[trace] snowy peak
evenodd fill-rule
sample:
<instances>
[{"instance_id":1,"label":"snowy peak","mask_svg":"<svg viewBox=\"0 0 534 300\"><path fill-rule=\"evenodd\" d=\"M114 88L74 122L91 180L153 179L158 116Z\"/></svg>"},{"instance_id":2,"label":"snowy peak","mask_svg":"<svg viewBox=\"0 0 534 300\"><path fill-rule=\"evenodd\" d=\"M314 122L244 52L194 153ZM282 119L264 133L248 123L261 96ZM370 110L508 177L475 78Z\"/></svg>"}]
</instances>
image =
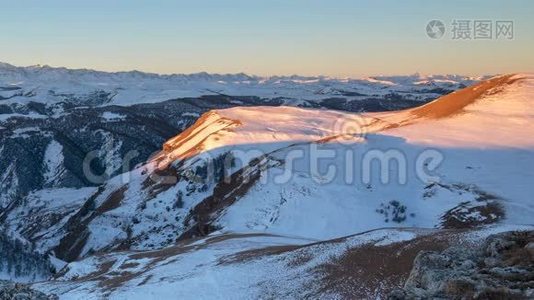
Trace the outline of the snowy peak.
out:
<instances>
[{"instance_id":1,"label":"snowy peak","mask_svg":"<svg viewBox=\"0 0 534 300\"><path fill-rule=\"evenodd\" d=\"M215 111L210 111L199 118L195 124L176 137L166 142L163 146L164 151L172 153L169 157L172 160L187 158L195 155L209 148L209 142L215 140L225 132L231 131L231 129L241 125L242 121L235 120L222 116ZM180 149L174 153L172 150L175 149Z\"/></svg>"}]
</instances>

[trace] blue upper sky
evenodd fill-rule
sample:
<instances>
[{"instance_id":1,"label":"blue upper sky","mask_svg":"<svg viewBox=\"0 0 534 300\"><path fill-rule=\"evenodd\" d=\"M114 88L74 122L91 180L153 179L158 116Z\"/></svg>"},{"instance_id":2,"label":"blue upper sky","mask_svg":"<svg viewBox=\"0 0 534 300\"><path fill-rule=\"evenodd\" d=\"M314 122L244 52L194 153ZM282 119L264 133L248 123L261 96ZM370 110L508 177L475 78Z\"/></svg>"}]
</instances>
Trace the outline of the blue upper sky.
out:
<instances>
[{"instance_id":1,"label":"blue upper sky","mask_svg":"<svg viewBox=\"0 0 534 300\"><path fill-rule=\"evenodd\" d=\"M1 27L0 61L18 65L45 64L78 68L89 68L114 71L135 69L161 73L188 73L202 71L224 73L243 72L262 75L284 74L327 75L342 77L383 74L436 73L488 74L534 70L534 0L490 1L444 1L406 0L402 1L312 0L261 1L257 0L123 1L106 0L78 1L69 0L55 1L0 0L0 23ZM493 22L500 20L513 20L514 39L510 40L493 38L488 40L454 40L452 34L452 21L456 20L489 20ZM426 34L426 24L435 18L445 22L445 35L440 39L431 39Z\"/></svg>"}]
</instances>

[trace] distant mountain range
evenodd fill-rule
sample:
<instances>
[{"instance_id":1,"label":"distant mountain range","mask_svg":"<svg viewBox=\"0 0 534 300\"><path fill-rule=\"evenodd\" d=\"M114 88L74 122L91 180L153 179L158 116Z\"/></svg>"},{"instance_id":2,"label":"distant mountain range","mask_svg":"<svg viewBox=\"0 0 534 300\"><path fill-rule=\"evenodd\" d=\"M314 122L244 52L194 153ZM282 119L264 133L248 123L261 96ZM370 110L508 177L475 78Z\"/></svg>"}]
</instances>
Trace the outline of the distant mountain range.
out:
<instances>
[{"instance_id":1,"label":"distant mountain range","mask_svg":"<svg viewBox=\"0 0 534 300\"><path fill-rule=\"evenodd\" d=\"M293 101L302 102L323 100L329 98L345 97L351 99L382 98L387 95L405 95L409 99L422 101L471 84L486 77L475 78L457 75L435 75L423 76L418 74L406 76L380 76L357 79L341 79L322 76L317 77L303 76L282 76L262 77L243 74L210 74L206 73L161 75L136 71L113 73L81 69L77 70L44 66L17 67L0 62L0 100L9 103L13 102L8 100L13 99L18 102L36 100L41 103L56 103L67 102L82 105L100 105L104 104L127 105L159 102L172 99L208 95L253 96L272 99L280 98L289 104Z\"/></svg>"}]
</instances>

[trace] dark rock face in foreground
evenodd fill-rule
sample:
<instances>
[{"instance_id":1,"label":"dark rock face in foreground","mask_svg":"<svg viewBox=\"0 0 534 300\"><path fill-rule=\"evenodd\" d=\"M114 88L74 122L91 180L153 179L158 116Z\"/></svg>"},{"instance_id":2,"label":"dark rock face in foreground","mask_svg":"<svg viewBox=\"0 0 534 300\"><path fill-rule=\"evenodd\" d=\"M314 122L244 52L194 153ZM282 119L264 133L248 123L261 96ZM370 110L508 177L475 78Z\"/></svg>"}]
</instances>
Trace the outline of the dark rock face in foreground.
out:
<instances>
[{"instance_id":1,"label":"dark rock face in foreground","mask_svg":"<svg viewBox=\"0 0 534 300\"><path fill-rule=\"evenodd\" d=\"M0 281L0 300L14 300L12 299L21 300L55 300L59 299L57 295L47 295L41 292L32 289L28 286L23 284L7 282L5 281Z\"/></svg>"},{"instance_id":2,"label":"dark rock face in foreground","mask_svg":"<svg viewBox=\"0 0 534 300\"><path fill-rule=\"evenodd\" d=\"M404 289L394 291L388 298L392 300L411 299L534 299L534 231L528 232L516 232L506 233L490 236L482 246L472 248L461 246L452 247L440 253L427 251L419 253L414 262L414 266L408 279L405 284Z\"/></svg>"}]
</instances>

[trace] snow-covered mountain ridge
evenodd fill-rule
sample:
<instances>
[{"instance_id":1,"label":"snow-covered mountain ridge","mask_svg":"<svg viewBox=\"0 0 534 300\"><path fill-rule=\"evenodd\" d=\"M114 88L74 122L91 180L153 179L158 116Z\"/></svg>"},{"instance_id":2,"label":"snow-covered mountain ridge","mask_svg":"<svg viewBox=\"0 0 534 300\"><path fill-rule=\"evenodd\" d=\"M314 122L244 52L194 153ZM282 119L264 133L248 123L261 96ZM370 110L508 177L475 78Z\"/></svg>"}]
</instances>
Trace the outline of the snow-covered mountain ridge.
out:
<instances>
[{"instance_id":1,"label":"snow-covered mountain ridge","mask_svg":"<svg viewBox=\"0 0 534 300\"><path fill-rule=\"evenodd\" d=\"M0 208L0 219L32 192L50 188L79 188L92 187L98 184L87 180L82 169L84 159L88 153L96 153L96 159L91 165L92 170L110 177L120 173L126 154L134 150L138 154L127 170L144 161L168 139L186 129L203 113L209 110L242 106L285 106L323 108L344 111L385 111L416 106L458 89L479 79L455 75L442 75L425 76L417 75L353 79L339 79L323 77L284 76L263 77L240 74L220 75L215 74L163 75L134 72L102 72L90 70L74 70L44 66L18 67L0 63Z\"/></svg>"},{"instance_id":2,"label":"snow-covered mountain ridge","mask_svg":"<svg viewBox=\"0 0 534 300\"><path fill-rule=\"evenodd\" d=\"M289 145L304 142L325 142L334 140L343 140L356 142L368 134L399 128L420 124L427 129L433 121L448 125L427 131L417 131L419 135L436 134L436 129L451 130L454 125L445 120L451 119L458 123L458 127L466 126L465 133L469 139L456 130L454 135L443 133L431 143L444 144L451 143L453 138L456 146L469 145L482 147L490 145L504 147L530 147L534 141L528 135L531 115L524 111L528 106L528 84L531 74L500 76L452 93L422 106L401 111L357 114L323 110L313 110L291 107L237 107L229 109L211 111L203 116L190 128L178 136L167 141L164 145L164 150L172 161L185 156L190 157L203 152L227 147L238 148L242 145L257 145L261 148L266 144L265 153L272 151L268 144L275 144L274 149L281 148L281 144ZM501 117L502 123L489 135L483 135L496 117ZM491 99L502 96L503 92L525 96L500 101ZM413 126L401 134L408 135L412 140L421 139L411 133L418 128ZM523 81L517 91L507 86L514 86L515 81ZM493 92L497 97L490 97ZM521 117L528 117L524 121ZM192 153L193 147L197 151ZM507 142L512 139L512 143Z\"/></svg>"},{"instance_id":3,"label":"snow-covered mountain ridge","mask_svg":"<svg viewBox=\"0 0 534 300\"><path fill-rule=\"evenodd\" d=\"M113 178L87 196L87 201L78 212L70 215L43 236L30 236L44 252L51 249L62 259L71 260L111 248L154 249L171 244L176 240L218 232L262 232L272 234L299 236L305 239L322 240L387 226L436 227L459 227L495 223L528 224L533 210L528 200L532 168L518 169L517 165L528 166L533 164L530 109L532 78L529 74L498 77L444 97L422 107L398 112L369 114L355 114L283 107L234 108L207 113L193 126L177 137L168 141L161 152L145 165L130 172L125 183L123 175ZM372 173L372 182L364 182L359 173L363 157L372 150L396 149L406 158L406 174L399 174L395 168L389 171L391 178L404 175L405 181L384 183ZM444 162L431 174L439 177L440 182L425 182L413 170L417 157L430 146L442 156ZM334 155L316 167L320 170L327 164L338 168L334 176L326 176L323 171L313 170L309 162L314 148L333 151ZM225 183L220 165L229 155L235 161L225 173L232 179ZM476 126L476 122L492 122L497 114L503 116L498 127ZM354 167L346 161L347 150L354 156ZM361 126L357 132L351 132L354 120ZM302 157L288 161L293 153L301 153ZM348 171L357 172L349 181L345 175ZM290 176L281 182L276 179L287 172ZM437 132L444 134L437 140L430 137ZM436 106L446 113L442 115L433 110Z\"/></svg>"},{"instance_id":4,"label":"snow-covered mountain ridge","mask_svg":"<svg viewBox=\"0 0 534 300\"><path fill-rule=\"evenodd\" d=\"M199 297L213 298L219 296L250 298L265 296L297 298L307 292L306 297L382 297L401 282L417 251L439 248L452 243L476 242L491 233L519 229L532 229L534 161L534 114L532 110L534 76L529 73L496 77L439 98L425 105L399 111L358 114L331 110L281 106L234 107L207 111L189 128L163 143L161 151L131 171L109 179L99 186L80 190L54 188L32 192L21 205L1 216L8 228L20 237L32 242L38 250L70 263L53 280L34 285L40 290L57 293L64 297L108 297L115 298L188 296L195 290ZM401 266L389 278L385 273L394 261L384 261L377 273L358 256L380 261L389 257L402 258ZM369 163L369 178L364 178L368 153L378 154L379 165ZM396 163L381 169L383 157L393 157ZM314 164L313 157L317 151L328 154ZM381 278L388 278L382 286L376 282ZM420 160L421 155L428 155L429 160ZM116 120L118 115L108 115L109 119ZM29 225L43 222L45 227ZM353 287L342 284L348 279ZM298 282L288 280L298 275Z\"/></svg>"}]
</instances>

